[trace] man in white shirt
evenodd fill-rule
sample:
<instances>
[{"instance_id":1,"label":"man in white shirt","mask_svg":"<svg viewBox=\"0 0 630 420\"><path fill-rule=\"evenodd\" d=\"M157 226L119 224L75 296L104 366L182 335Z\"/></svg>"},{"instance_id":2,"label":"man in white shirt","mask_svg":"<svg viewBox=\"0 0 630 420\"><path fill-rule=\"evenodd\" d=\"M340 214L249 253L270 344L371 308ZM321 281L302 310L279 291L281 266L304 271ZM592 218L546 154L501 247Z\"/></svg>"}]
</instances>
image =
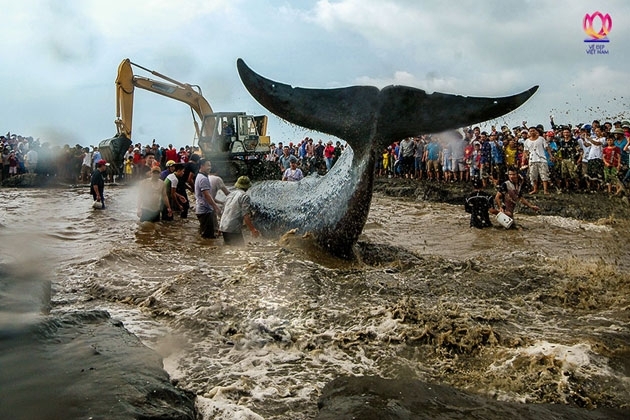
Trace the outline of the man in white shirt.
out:
<instances>
[{"instance_id":1,"label":"man in white shirt","mask_svg":"<svg viewBox=\"0 0 630 420\"><path fill-rule=\"evenodd\" d=\"M530 194L536 194L538 191L538 181L542 180L544 194L548 195L548 186L550 179L549 169L545 153L546 149L551 157L552 152L536 127L530 127L528 130L529 137L524 144L524 151L521 166L528 165L528 175L533 188Z\"/></svg>"},{"instance_id":2,"label":"man in white shirt","mask_svg":"<svg viewBox=\"0 0 630 420\"><path fill-rule=\"evenodd\" d=\"M600 127L594 129L595 138L587 138L584 140L585 144L590 145L588 154L587 175L586 177L588 189L592 191L598 189L604 179L603 147L606 145L606 137L603 131Z\"/></svg>"},{"instance_id":3,"label":"man in white shirt","mask_svg":"<svg viewBox=\"0 0 630 420\"><path fill-rule=\"evenodd\" d=\"M304 178L303 172L297 166L297 162L298 164L297 158L293 157L289 160L290 162L290 167L286 169L283 173L282 181L298 182Z\"/></svg>"},{"instance_id":4,"label":"man in white shirt","mask_svg":"<svg viewBox=\"0 0 630 420\"><path fill-rule=\"evenodd\" d=\"M251 182L247 176L240 176L234 186L235 188L234 192L227 197L225 205L225 211L221 219L219 228L223 236L226 245L244 245L244 238L242 232L243 223L245 223L251 232L253 237L257 237L261 234L254 226L251 217L251 203L249 195L245 192L251 187Z\"/></svg>"},{"instance_id":5,"label":"man in white shirt","mask_svg":"<svg viewBox=\"0 0 630 420\"><path fill-rule=\"evenodd\" d=\"M92 171L92 154L87 146L86 148L85 146L82 161L82 165L80 175L80 182L86 182L90 179Z\"/></svg>"},{"instance_id":6,"label":"man in white shirt","mask_svg":"<svg viewBox=\"0 0 630 420\"><path fill-rule=\"evenodd\" d=\"M221 206L224 204L223 201L217 200L218 191L222 191L226 198L230 193L221 177L215 174L211 173L208 176L211 186L210 190L210 194L214 200L217 205ZM213 212L214 221L214 225L216 229L216 233L218 233L219 220L217 214Z\"/></svg>"},{"instance_id":7,"label":"man in white shirt","mask_svg":"<svg viewBox=\"0 0 630 420\"><path fill-rule=\"evenodd\" d=\"M37 168L38 159L38 155L36 151L34 149L30 148L28 152L26 154L24 158L24 162L25 168L26 169L28 173L35 173L35 172Z\"/></svg>"}]
</instances>

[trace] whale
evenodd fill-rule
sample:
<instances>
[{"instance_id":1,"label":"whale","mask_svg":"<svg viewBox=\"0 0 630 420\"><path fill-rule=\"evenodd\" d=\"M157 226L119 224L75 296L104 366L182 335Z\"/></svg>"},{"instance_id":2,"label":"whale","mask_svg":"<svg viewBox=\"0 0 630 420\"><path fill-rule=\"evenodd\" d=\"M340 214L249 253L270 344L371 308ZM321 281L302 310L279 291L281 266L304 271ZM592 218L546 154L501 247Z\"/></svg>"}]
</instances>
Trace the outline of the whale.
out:
<instances>
[{"instance_id":1,"label":"whale","mask_svg":"<svg viewBox=\"0 0 630 420\"><path fill-rule=\"evenodd\" d=\"M237 69L243 85L253 98L269 111L289 123L334 136L345 141L348 146L331 169L325 175L311 174L298 182L272 181L255 182L248 191L251 202L253 224L266 237L279 236L289 231L312 236L316 244L326 252L342 259L357 259L355 246L367 220L373 193L376 155L393 142L409 137L446 131L497 118L518 108L535 94L538 85L515 95L493 98L464 96L434 92L430 93L414 87L394 85L380 89L373 86L353 86L337 88L310 88L296 87L266 78L253 71L240 57L237 61Z\"/></svg>"}]
</instances>

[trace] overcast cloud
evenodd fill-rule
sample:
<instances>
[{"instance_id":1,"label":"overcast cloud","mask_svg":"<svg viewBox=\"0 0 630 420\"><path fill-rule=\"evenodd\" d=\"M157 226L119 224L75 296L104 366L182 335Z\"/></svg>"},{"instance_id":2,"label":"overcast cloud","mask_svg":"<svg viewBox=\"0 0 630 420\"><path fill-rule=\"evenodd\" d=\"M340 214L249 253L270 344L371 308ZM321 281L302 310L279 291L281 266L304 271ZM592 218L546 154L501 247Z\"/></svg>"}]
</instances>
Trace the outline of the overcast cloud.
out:
<instances>
[{"instance_id":1,"label":"overcast cloud","mask_svg":"<svg viewBox=\"0 0 630 420\"><path fill-rule=\"evenodd\" d=\"M548 115L554 114L558 123L590 122L594 119L630 119L629 93L630 1L539 1L349 0L294 1L214 0L107 0L0 0L4 26L0 39L3 58L0 68L1 92L0 133L9 131L58 144L94 144L115 134L114 80L119 62L125 58L183 82L199 85L215 111L245 111L252 114L268 113L244 90L236 70L236 60L240 57L259 74L294 86L329 87L402 84L432 91L478 96L506 96L540 84L540 90L524 107L495 123L517 125L523 120L548 127ZM135 142L183 145L192 143L194 135L191 113L185 104L136 89L132 135ZM588 55L582 23L585 14L597 11L610 14L613 24L606 55ZM307 133L270 115L269 133L274 141L298 141ZM327 136L310 133L314 138Z\"/></svg>"}]
</instances>

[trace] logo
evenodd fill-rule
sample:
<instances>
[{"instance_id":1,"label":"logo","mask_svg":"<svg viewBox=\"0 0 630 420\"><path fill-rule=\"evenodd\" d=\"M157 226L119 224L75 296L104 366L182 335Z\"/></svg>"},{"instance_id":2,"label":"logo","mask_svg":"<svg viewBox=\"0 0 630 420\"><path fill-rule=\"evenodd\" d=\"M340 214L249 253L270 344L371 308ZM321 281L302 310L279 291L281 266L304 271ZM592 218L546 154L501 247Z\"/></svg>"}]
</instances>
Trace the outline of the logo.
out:
<instances>
[{"instance_id":1,"label":"logo","mask_svg":"<svg viewBox=\"0 0 630 420\"><path fill-rule=\"evenodd\" d=\"M612 19L608 13L604 14L598 11L596 11L590 15L586 13L583 20L583 31L590 37L583 42L609 42L608 35L612 29Z\"/></svg>"}]
</instances>

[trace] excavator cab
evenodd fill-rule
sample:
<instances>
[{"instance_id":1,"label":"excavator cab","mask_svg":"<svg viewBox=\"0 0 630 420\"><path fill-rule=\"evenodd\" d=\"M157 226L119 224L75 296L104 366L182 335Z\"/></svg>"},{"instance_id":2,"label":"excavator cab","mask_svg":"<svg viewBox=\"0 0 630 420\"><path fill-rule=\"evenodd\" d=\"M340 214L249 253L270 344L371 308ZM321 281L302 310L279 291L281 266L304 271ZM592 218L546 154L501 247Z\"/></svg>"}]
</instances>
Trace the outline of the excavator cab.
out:
<instances>
[{"instance_id":1,"label":"excavator cab","mask_svg":"<svg viewBox=\"0 0 630 420\"><path fill-rule=\"evenodd\" d=\"M264 135L266 128L266 116L258 117L254 117L241 112L235 113L223 112L209 115L206 119L210 118L215 131L210 139L210 145L209 149L215 151L228 151L234 153L249 153L267 151L270 143L269 136Z\"/></svg>"},{"instance_id":2,"label":"excavator cab","mask_svg":"<svg viewBox=\"0 0 630 420\"><path fill-rule=\"evenodd\" d=\"M269 153L270 139L266 134L267 116L254 117L243 112L220 112L205 116L201 132L207 132L203 127L207 125L213 127L212 136L198 139L200 146L207 154L211 160L216 171L229 179L235 179L242 175L253 177L259 176L257 167L265 164L264 156Z\"/></svg>"}]
</instances>

